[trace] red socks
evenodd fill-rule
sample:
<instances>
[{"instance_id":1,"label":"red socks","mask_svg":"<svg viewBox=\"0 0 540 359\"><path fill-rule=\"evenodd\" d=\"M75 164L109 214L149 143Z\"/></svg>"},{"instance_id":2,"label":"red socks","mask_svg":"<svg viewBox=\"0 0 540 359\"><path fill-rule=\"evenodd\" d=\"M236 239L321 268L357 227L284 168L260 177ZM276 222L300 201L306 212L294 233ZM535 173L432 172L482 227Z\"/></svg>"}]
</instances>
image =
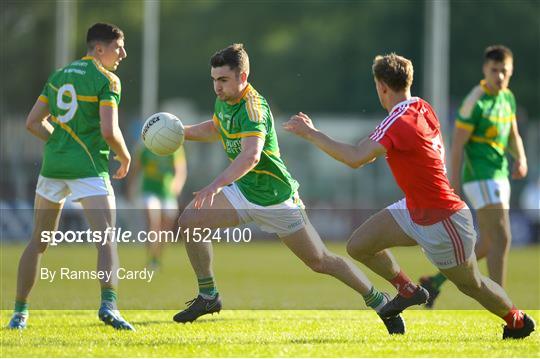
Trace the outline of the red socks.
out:
<instances>
[{"instance_id":1,"label":"red socks","mask_svg":"<svg viewBox=\"0 0 540 359\"><path fill-rule=\"evenodd\" d=\"M411 297L415 293L418 288L418 286L412 282L410 278L401 270L398 275L389 282L398 290L400 295L406 298Z\"/></svg>"},{"instance_id":2,"label":"red socks","mask_svg":"<svg viewBox=\"0 0 540 359\"><path fill-rule=\"evenodd\" d=\"M524 321L523 312L515 307L516 306L513 306L509 313L502 317L506 322L509 328L514 329L518 329L523 327L524 325Z\"/></svg>"}]
</instances>

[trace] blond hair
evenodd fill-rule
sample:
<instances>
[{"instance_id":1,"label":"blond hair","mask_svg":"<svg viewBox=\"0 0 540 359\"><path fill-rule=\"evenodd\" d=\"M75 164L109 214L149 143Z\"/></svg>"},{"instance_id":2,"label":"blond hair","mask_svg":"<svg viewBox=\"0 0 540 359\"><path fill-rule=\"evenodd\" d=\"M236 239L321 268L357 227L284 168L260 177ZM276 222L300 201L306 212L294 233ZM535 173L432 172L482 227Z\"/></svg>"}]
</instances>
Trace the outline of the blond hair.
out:
<instances>
[{"instance_id":1,"label":"blond hair","mask_svg":"<svg viewBox=\"0 0 540 359\"><path fill-rule=\"evenodd\" d=\"M372 68L373 76L379 81L383 82L396 92L407 90L411 87L413 80L413 74L414 72L412 62L404 57L398 55L394 53L383 55L384 56L379 55L375 57Z\"/></svg>"}]
</instances>

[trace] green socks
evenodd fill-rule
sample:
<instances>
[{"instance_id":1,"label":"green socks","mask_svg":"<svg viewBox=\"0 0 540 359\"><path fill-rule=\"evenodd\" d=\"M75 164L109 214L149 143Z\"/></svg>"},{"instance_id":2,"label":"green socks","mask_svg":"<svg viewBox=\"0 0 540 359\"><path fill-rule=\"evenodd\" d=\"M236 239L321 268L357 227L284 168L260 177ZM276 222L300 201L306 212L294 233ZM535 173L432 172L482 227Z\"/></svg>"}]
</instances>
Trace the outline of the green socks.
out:
<instances>
[{"instance_id":1,"label":"green socks","mask_svg":"<svg viewBox=\"0 0 540 359\"><path fill-rule=\"evenodd\" d=\"M387 299L383 294L373 287L372 287L369 293L368 294L363 296L363 297L365 301L366 305L372 308L376 311L378 312L388 301Z\"/></svg>"},{"instance_id":2,"label":"green socks","mask_svg":"<svg viewBox=\"0 0 540 359\"><path fill-rule=\"evenodd\" d=\"M430 278L432 283L435 288L436 289L438 290L447 279L443 274L439 272L439 273L435 275Z\"/></svg>"},{"instance_id":3,"label":"green socks","mask_svg":"<svg viewBox=\"0 0 540 359\"><path fill-rule=\"evenodd\" d=\"M218 292L216 286L214 279L214 277L208 277L206 278L198 278L199 293L208 299L216 296Z\"/></svg>"},{"instance_id":4,"label":"green socks","mask_svg":"<svg viewBox=\"0 0 540 359\"><path fill-rule=\"evenodd\" d=\"M28 315L28 308L29 306L27 302L15 301L15 305L14 310L15 313L21 313L27 315Z\"/></svg>"},{"instance_id":5,"label":"green socks","mask_svg":"<svg viewBox=\"0 0 540 359\"><path fill-rule=\"evenodd\" d=\"M149 269L153 270L157 270L161 267L161 263L160 259L156 257L151 257L148 263L148 265Z\"/></svg>"},{"instance_id":6,"label":"green socks","mask_svg":"<svg viewBox=\"0 0 540 359\"><path fill-rule=\"evenodd\" d=\"M117 294L115 289L102 287L101 290L101 300L102 304L104 304L113 309L116 309Z\"/></svg>"}]
</instances>

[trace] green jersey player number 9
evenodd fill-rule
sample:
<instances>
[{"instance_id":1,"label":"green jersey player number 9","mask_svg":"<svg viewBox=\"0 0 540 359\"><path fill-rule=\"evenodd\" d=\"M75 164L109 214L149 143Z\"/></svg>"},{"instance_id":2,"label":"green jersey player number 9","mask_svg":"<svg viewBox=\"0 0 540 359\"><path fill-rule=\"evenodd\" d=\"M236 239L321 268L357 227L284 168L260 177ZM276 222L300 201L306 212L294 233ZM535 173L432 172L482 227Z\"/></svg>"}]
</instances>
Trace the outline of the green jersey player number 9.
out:
<instances>
[{"instance_id":1,"label":"green jersey player number 9","mask_svg":"<svg viewBox=\"0 0 540 359\"><path fill-rule=\"evenodd\" d=\"M58 115L58 120L63 123L69 122L74 116L78 108L77 96L75 89L73 85L68 83L69 84L65 84L58 89L57 102L57 107L62 110L68 110L64 115ZM64 102L64 96L71 97L69 102Z\"/></svg>"}]
</instances>

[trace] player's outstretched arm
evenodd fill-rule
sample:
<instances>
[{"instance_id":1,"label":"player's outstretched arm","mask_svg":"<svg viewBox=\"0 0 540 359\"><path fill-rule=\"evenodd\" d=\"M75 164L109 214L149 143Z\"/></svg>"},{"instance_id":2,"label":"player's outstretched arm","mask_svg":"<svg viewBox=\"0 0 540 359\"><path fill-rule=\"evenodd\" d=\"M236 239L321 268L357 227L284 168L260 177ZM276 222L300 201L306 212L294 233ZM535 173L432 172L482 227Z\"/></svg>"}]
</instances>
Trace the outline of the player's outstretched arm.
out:
<instances>
[{"instance_id":1,"label":"player's outstretched arm","mask_svg":"<svg viewBox=\"0 0 540 359\"><path fill-rule=\"evenodd\" d=\"M35 136L44 141L47 141L54 129L52 125L47 120L50 114L49 111L48 104L45 103L38 99L35 103L33 107L27 117L26 122L26 126L27 130Z\"/></svg>"},{"instance_id":2,"label":"player's outstretched arm","mask_svg":"<svg viewBox=\"0 0 540 359\"><path fill-rule=\"evenodd\" d=\"M204 142L213 142L219 140L219 133L212 120L210 120L194 125L186 125L184 128L184 134L185 140Z\"/></svg>"},{"instance_id":3,"label":"player's outstretched arm","mask_svg":"<svg viewBox=\"0 0 540 359\"><path fill-rule=\"evenodd\" d=\"M213 199L216 194L220 192L223 187L230 184L239 179L249 172L258 164L264 145L264 139L259 137L254 136L243 138L241 143L242 149L240 153L230 164L210 185L195 193L194 207L198 209L207 201L210 206L213 202Z\"/></svg>"},{"instance_id":4,"label":"player's outstretched arm","mask_svg":"<svg viewBox=\"0 0 540 359\"><path fill-rule=\"evenodd\" d=\"M312 143L335 159L353 168L358 168L368 163L373 162L379 156L386 152L385 147L369 138L365 138L356 145L347 144L335 140L315 128L310 118L305 114L301 112L293 116L283 125L284 129L297 135Z\"/></svg>"},{"instance_id":5,"label":"player's outstretched arm","mask_svg":"<svg viewBox=\"0 0 540 359\"><path fill-rule=\"evenodd\" d=\"M523 178L527 175L528 169L526 156L522 139L519 133L517 122L514 118L511 125L511 129L508 146L508 151L515 160L513 165L512 172L512 179L519 179Z\"/></svg>"},{"instance_id":6,"label":"player's outstretched arm","mask_svg":"<svg viewBox=\"0 0 540 359\"><path fill-rule=\"evenodd\" d=\"M101 133L104 139L116 155L114 158L120 162L120 166L113 177L113 178L118 179L124 178L128 173L131 161L131 157L126 145L121 131L118 124L118 116L117 107L115 106L102 105L100 108L100 119Z\"/></svg>"}]
</instances>

